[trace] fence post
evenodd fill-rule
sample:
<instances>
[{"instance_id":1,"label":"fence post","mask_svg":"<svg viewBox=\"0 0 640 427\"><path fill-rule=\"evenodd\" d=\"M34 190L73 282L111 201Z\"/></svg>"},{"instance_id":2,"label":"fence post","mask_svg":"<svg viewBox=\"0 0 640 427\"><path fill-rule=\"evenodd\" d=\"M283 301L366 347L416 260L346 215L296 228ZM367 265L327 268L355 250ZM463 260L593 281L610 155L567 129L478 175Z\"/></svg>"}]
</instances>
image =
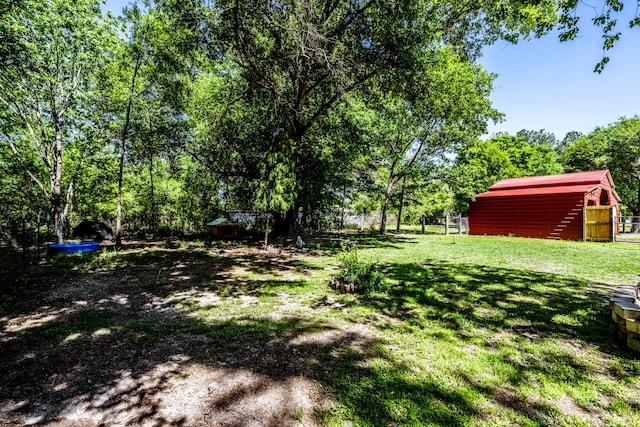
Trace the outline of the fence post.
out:
<instances>
[{"instance_id":1,"label":"fence post","mask_svg":"<svg viewBox=\"0 0 640 427\"><path fill-rule=\"evenodd\" d=\"M51 219L49 214L47 214L47 226L46 237L47 249L48 251L49 243L51 238L50 233L51 235Z\"/></svg>"},{"instance_id":2,"label":"fence post","mask_svg":"<svg viewBox=\"0 0 640 427\"><path fill-rule=\"evenodd\" d=\"M445 235L449 235L450 218L448 213L447 215L446 213L445 220Z\"/></svg>"},{"instance_id":3,"label":"fence post","mask_svg":"<svg viewBox=\"0 0 640 427\"><path fill-rule=\"evenodd\" d=\"M38 261L39 261L41 250L41 246L40 229L41 225L39 224L41 223L40 218L40 213L38 212L36 217L37 227L37 252L36 257Z\"/></svg>"},{"instance_id":4,"label":"fence post","mask_svg":"<svg viewBox=\"0 0 640 427\"><path fill-rule=\"evenodd\" d=\"M457 216L457 220L458 234L462 234L462 218L461 214Z\"/></svg>"},{"instance_id":5,"label":"fence post","mask_svg":"<svg viewBox=\"0 0 640 427\"><path fill-rule=\"evenodd\" d=\"M422 234L425 234L425 224L426 222L424 214L421 218Z\"/></svg>"},{"instance_id":6,"label":"fence post","mask_svg":"<svg viewBox=\"0 0 640 427\"><path fill-rule=\"evenodd\" d=\"M23 272L26 272L27 266L27 247L26 224L26 213L23 207L22 214L22 262Z\"/></svg>"},{"instance_id":7,"label":"fence post","mask_svg":"<svg viewBox=\"0 0 640 427\"><path fill-rule=\"evenodd\" d=\"M617 227L616 210L614 206L611 206L610 211L610 224L611 241L614 242L616 241L617 229Z\"/></svg>"}]
</instances>

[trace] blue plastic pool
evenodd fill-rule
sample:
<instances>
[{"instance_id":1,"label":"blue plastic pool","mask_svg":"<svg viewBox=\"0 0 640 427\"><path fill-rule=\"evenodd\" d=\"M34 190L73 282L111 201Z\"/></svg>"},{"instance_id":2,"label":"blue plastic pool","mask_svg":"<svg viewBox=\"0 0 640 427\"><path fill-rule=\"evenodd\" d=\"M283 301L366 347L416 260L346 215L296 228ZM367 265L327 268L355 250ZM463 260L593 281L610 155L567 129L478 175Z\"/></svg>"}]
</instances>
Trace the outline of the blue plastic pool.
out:
<instances>
[{"instance_id":1,"label":"blue plastic pool","mask_svg":"<svg viewBox=\"0 0 640 427\"><path fill-rule=\"evenodd\" d=\"M79 242L75 243L51 244L49 247L49 254L68 254L75 253L90 252L97 251L99 247L99 242Z\"/></svg>"}]
</instances>

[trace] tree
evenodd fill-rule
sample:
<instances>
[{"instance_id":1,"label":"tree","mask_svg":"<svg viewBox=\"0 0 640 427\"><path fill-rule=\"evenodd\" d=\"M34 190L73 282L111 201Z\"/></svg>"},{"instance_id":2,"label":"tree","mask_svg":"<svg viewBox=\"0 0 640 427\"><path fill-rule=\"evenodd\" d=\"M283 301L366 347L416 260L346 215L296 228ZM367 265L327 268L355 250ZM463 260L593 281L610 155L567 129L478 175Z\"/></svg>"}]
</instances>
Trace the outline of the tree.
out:
<instances>
[{"instance_id":1,"label":"tree","mask_svg":"<svg viewBox=\"0 0 640 427\"><path fill-rule=\"evenodd\" d=\"M438 175L429 180L418 181L420 185L415 185L413 191L410 196L412 202L408 203L403 215L403 221L416 225L421 223L423 216L430 223L434 222L438 219L454 211L455 207L455 194L448 184L444 181L442 176Z\"/></svg>"},{"instance_id":2,"label":"tree","mask_svg":"<svg viewBox=\"0 0 640 427\"><path fill-rule=\"evenodd\" d=\"M492 185L501 179L510 178L556 174L562 172L562 167L558 161L557 155L549 144L532 144L516 136L503 135L492 138L486 141L480 141L459 152L455 165L452 169L448 179L456 190L456 197L458 201L458 208L462 211L466 211L468 200L473 198L477 194L485 191Z\"/></svg>"},{"instance_id":3,"label":"tree","mask_svg":"<svg viewBox=\"0 0 640 427\"><path fill-rule=\"evenodd\" d=\"M622 118L603 129L593 134L603 134L606 141L602 156L605 160L604 164L610 171L616 186L616 190L622 199L625 207L629 210L632 215L640 215L640 117L636 116L629 118ZM586 137L592 140L592 133ZM639 231L637 226L634 231Z\"/></svg>"},{"instance_id":4,"label":"tree","mask_svg":"<svg viewBox=\"0 0 640 427\"><path fill-rule=\"evenodd\" d=\"M560 37L560 41L569 41L575 39L579 33L580 7L586 7L592 10L593 14L592 23L602 29L602 36L603 40L602 49L603 54L601 59L594 68L594 72L601 73L611 59L606 53L615 46L615 43L619 41L622 33L617 30L618 17L623 11L625 2L620 0L604 0L598 5L593 5L575 0L563 0L557 2L560 10L559 28L561 32ZM640 25L640 16L638 16L637 1L636 3L636 14L628 23L630 29Z\"/></svg>"},{"instance_id":5,"label":"tree","mask_svg":"<svg viewBox=\"0 0 640 427\"><path fill-rule=\"evenodd\" d=\"M621 119L610 127L611 132L609 137L607 153L609 158L609 168L616 184L616 189L624 200L626 205L635 216L640 215L640 117L636 116L632 118L625 118Z\"/></svg>"},{"instance_id":6,"label":"tree","mask_svg":"<svg viewBox=\"0 0 640 427\"><path fill-rule=\"evenodd\" d=\"M224 85L236 89L225 98L230 103L217 112L234 118L227 123L243 124L233 129L243 134L251 130L250 138L242 140L238 151L238 134L227 134L213 142L208 136L202 139L215 145L231 159L232 167L225 168L225 172L235 169L243 176L265 169L247 162L263 159L258 153L273 153L276 157L289 156L286 166L292 170L280 175L293 181L280 187L292 191L285 207L288 219L304 204L310 194L317 194L316 166L334 150L341 151L340 144L331 144L330 139L314 133L325 126L331 112L342 107L347 95L376 86L382 81L395 78L405 81L418 77L423 54L449 45L466 61L476 58L482 46L502 37L515 41L520 34L541 33L551 28L555 19L555 6L550 3L532 4L526 1L508 2L437 2L407 1L391 2L371 0L361 2L339 1L289 0L282 2L255 2L243 0L225 0L215 3L221 15L209 29L212 39L209 51L212 64L224 64L224 72L219 72L218 79L227 81ZM221 163L206 158L216 150L206 149L202 159L218 169ZM288 229L291 221L284 220L282 230ZM246 168L236 169L237 161L244 163ZM246 115L234 107L255 113ZM330 142L319 150L317 144ZM228 119L215 118L220 124ZM331 183L319 183L328 189ZM264 117L263 109L267 110L269 118ZM269 150L260 150L266 143Z\"/></svg>"},{"instance_id":7,"label":"tree","mask_svg":"<svg viewBox=\"0 0 640 427\"><path fill-rule=\"evenodd\" d=\"M585 136L581 132L577 131L569 131L561 141L554 147L556 151L560 157L562 159L566 152L567 147L572 144L583 136Z\"/></svg>"},{"instance_id":8,"label":"tree","mask_svg":"<svg viewBox=\"0 0 640 427\"><path fill-rule=\"evenodd\" d=\"M636 116L631 118L622 118L606 127L599 127L589 134L578 139L567 147L563 160L568 171L584 171L609 169L616 184L616 190L621 197L625 205L634 216L640 214L639 200L640 196L640 117Z\"/></svg>"},{"instance_id":9,"label":"tree","mask_svg":"<svg viewBox=\"0 0 640 427\"><path fill-rule=\"evenodd\" d=\"M112 78L109 84L113 111L120 120L118 133L119 159L118 185L116 209L116 243L120 246L122 235L122 212L125 169L125 158L141 159L149 167L150 203L150 219L152 230L156 225L156 206L154 192L154 160L162 146L167 149L181 144L184 139L186 118L183 113L188 95L187 89L190 84L189 72L192 65L189 55L193 52L193 35L191 30L182 25L182 21L171 16L160 7L153 7L149 1L144 1L141 6L137 4L124 10L124 19L128 29L128 41L119 51Z\"/></svg>"},{"instance_id":10,"label":"tree","mask_svg":"<svg viewBox=\"0 0 640 427\"><path fill-rule=\"evenodd\" d=\"M558 142L554 134L550 132L547 132L543 129L537 131L531 130L527 130L523 129L516 133L516 136L527 142L531 144L547 144L553 147L557 146Z\"/></svg>"},{"instance_id":11,"label":"tree","mask_svg":"<svg viewBox=\"0 0 640 427\"><path fill-rule=\"evenodd\" d=\"M598 127L590 134L579 138L567 146L562 157L562 162L567 172L579 172L606 169L608 168L609 161L607 148L609 143L609 133L607 129Z\"/></svg>"},{"instance_id":12,"label":"tree","mask_svg":"<svg viewBox=\"0 0 640 427\"><path fill-rule=\"evenodd\" d=\"M365 131L372 133L371 141L378 170L385 183L382 196L380 234L385 233L388 211L396 185L402 181L399 208L403 205L407 177L419 175L418 169L428 170L447 153L451 153L477 138L486 128L488 119L498 120L499 113L491 108L488 98L492 85L492 77L477 66L463 60L454 52L444 49L438 52L430 51L428 59L422 59L423 69L413 71L413 79L393 79L393 82L402 82L400 89L393 83L380 82L379 86L384 95L374 92L366 98L368 102L376 95L379 99L374 99L371 118Z\"/></svg>"},{"instance_id":13,"label":"tree","mask_svg":"<svg viewBox=\"0 0 640 427\"><path fill-rule=\"evenodd\" d=\"M42 204L40 191L36 191L36 187L32 185L30 178L25 172L23 165L16 159L7 144L0 144L0 201L0 239L5 244L13 245L13 240L20 229L20 220L23 214L30 218L34 212L38 213L42 213L41 218L43 223L46 219L46 212L42 211Z\"/></svg>"},{"instance_id":14,"label":"tree","mask_svg":"<svg viewBox=\"0 0 640 427\"><path fill-rule=\"evenodd\" d=\"M30 2L26 0L0 0L0 65L18 60L21 55L23 47L22 41L18 32L13 31L9 24L8 26L10 13L16 13L17 9L30 7Z\"/></svg>"},{"instance_id":15,"label":"tree","mask_svg":"<svg viewBox=\"0 0 640 427\"><path fill-rule=\"evenodd\" d=\"M91 78L108 58L115 35L112 19L103 17L97 0L80 0L72 2L61 0L51 0L38 2L25 2L24 7L14 7L3 15L0 34L6 34L9 27L20 43L22 52L3 64L0 70L0 115L2 124L0 136L8 146L27 174L48 201L56 225L60 224L61 217L72 193L84 155L73 165L67 165L76 171L70 174L65 187L63 181L64 152L69 145L79 144L84 147L79 151L86 154L93 150L83 131L84 110L89 108L86 102L95 83ZM56 227L58 243L63 241L62 227Z\"/></svg>"}]
</instances>

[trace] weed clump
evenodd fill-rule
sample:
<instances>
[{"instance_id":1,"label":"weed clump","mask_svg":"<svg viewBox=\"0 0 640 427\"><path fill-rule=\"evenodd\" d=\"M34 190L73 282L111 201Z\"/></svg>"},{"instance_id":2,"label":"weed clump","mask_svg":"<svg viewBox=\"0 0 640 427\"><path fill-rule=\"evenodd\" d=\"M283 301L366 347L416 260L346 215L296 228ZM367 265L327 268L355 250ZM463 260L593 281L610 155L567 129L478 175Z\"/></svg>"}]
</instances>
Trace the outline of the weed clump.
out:
<instances>
[{"instance_id":1,"label":"weed clump","mask_svg":"<svg viewBox=\"0 0 640 427\"><path fill-rule=\"evenodd\" d=\"M355 246L351 245L343 248L343 253L340 255L339 260L341 267L341 271L338 276L333 277L331 281L331 285L334 289L338 289L348 293L358 293L366 295L376 291L383 291L383 286L381 277L377 269L377 265L369 259L362 257Z\"/></svg>"}]
</instances>

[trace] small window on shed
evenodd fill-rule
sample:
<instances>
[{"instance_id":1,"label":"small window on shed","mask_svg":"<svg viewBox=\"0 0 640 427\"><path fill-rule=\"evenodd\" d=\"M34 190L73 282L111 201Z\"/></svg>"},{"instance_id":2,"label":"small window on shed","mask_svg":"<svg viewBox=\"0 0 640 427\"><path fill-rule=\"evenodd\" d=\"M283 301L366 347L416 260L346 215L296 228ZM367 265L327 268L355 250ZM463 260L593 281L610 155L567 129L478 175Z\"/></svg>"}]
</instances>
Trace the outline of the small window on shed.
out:
<instances>
[{"instance_id":1,"label":"small window on shed","mask_svg":"<svg viewBox=\"0 0 640 427\"><path fill-rule=\"evenodd\" d=\"M608 206L609 204L609 192L605 190L602 190L600 196L600 205L603 206Z\"/></svg>"},{"instance_id":2,"label":"small window on shed","mask_svg":"<svg viewBox=\"0 0 640 427\"><path fill-rule=\"evenodd\" d=\"M595 206L595 201L590 199L590 200L587 201L587 206Z\"/></svg>"}]
</instances>

